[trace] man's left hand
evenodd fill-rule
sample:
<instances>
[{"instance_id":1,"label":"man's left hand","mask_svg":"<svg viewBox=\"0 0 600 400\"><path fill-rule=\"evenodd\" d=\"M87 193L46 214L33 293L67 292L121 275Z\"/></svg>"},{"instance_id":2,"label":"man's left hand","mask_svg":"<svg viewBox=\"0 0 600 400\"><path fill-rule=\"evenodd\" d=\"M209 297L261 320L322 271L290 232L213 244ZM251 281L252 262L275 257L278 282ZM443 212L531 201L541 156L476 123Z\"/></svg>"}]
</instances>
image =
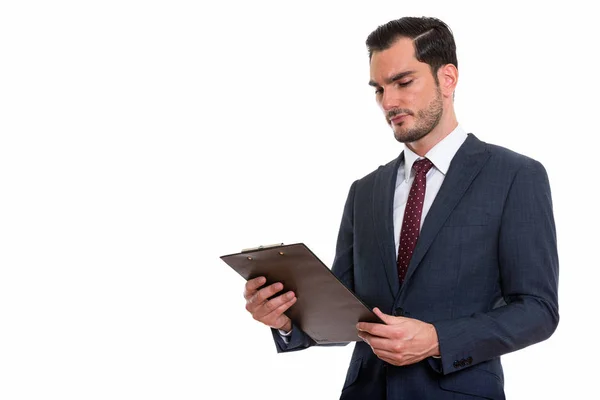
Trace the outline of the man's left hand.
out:
<instances>
[{"instance_id":1,"label":"man's left hand","mask_svg":"<svg viewBox=\"0 0 600 400\"><path fill-rule=\"evenodd\" d=\"M403 317L397 317L385 314L375 307L374 313L386 324L361 322L357 324L358 334L366 343L370 345L374 353L381 359L393 365L400 366L413 364L431 356L439 356L439 346L437 333L435 327L431 324L415 319Z\"/></svg>"}]
</instances>

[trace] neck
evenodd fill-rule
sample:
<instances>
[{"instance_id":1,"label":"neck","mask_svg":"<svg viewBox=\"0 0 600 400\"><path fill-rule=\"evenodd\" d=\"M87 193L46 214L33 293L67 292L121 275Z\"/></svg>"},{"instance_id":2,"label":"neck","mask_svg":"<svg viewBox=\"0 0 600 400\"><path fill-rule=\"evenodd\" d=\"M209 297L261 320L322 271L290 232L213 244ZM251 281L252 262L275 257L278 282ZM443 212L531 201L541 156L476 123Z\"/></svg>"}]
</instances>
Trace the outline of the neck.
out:
<instances>
[{"instance_id":1,"label":"neck","mask_svg":"<svg viewBox=\"0 0 600 400\"><path fill-rule=\"evenodd\" d=\"M447 113L443 113L441 119L434 129L422 138L416 141L404 143L408 148L419 156L423 157L438 143L451 133L458 125L457 119L453 109L450 109Z\"/></svg>"}]
</instances>

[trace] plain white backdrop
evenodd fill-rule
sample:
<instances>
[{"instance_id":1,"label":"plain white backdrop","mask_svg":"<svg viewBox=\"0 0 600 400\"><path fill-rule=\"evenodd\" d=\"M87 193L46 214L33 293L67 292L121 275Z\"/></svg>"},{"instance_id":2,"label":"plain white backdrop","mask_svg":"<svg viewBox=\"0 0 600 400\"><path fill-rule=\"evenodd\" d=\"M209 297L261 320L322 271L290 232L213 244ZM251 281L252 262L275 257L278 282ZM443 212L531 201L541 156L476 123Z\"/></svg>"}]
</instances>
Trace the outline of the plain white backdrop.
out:
<instances>
[{"instance_id":1,"label":"plain white backdrop","mask_svg":"<svg viewBox=\"0 0 600 400\"><path fill-rule=\"evenodd\" d=\"M268 328L258 325L244 309L243 280L218 257L260 244L305 242L330 267L343 206L351 182L396 157L401 150L374 101L364 40L378 25L403 16L437 16L449 24L457 41L460 77L455 102L460 124L482 140L508 147L543 162L552 186L559 243L561 324L550 340L504 357L506 392L509 400L588 398L595 390L599 268L595 249L599 221L596 203L598 86L597 23L587 2L412 2L390 1L353 2L125 1L5 1L0 6L0 399L333 399L339 396L352 348L314 348L291 354L277 355Z\"/></svg>"}]
</instances>

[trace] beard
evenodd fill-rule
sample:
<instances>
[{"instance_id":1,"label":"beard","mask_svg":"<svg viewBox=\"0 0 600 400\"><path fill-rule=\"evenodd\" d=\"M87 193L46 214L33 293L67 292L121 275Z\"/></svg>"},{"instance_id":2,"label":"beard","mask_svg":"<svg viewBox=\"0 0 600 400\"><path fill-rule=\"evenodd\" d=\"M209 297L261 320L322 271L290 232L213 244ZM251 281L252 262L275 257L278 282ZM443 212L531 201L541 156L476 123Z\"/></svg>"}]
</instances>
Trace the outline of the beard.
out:
<instances>
[{"instance_id":1,"label":"beard","mask_svg":"<svg viewBox=\"0 0 600 400\"><path fill-rule=\"evenodd\" d=\"M424 137L428 134L438 125L443 113L443 103L440 89L438 86L435 97L430 102L426 108L418 111L415 116L413 112L409 114L414 116L415 122L413 128L402 128L403 123L391 129L393 129L396 140L402 143L407 143L414 142ZM389 112L388 120L401 113L402 111L393 110Z\"/></svg>"}]
</instances>

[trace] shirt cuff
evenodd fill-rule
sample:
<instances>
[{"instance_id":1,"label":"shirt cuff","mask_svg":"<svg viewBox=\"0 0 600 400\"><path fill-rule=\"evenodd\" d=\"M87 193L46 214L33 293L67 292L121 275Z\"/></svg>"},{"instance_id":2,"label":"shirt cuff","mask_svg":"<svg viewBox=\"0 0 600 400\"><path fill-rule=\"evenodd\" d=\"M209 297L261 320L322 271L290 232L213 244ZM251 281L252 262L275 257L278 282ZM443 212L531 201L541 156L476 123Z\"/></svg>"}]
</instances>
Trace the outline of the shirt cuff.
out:
<instances>
[{"instance_id":1,"label":"shirt cuff","mask_svg":"<svg viewBox=\"0 0 600 400\"><path fill-rule=\"evenodd\" d=\"M292 330L286 333L285 331L278 329L278 331L284 342L284 343L289 344L291 335L292 334Z\"/></svg>"}]
</instances>

